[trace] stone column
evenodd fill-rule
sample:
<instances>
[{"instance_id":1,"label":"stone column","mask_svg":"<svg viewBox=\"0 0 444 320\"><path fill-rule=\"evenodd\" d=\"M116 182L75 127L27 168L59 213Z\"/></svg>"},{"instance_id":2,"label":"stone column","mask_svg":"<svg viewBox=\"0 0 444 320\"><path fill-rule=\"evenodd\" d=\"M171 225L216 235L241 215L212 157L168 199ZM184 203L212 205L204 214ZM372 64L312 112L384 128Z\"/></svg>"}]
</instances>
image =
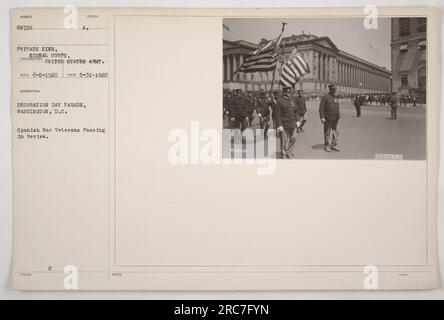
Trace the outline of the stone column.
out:
<instances>
[{"instance_id":1,"label":"stone column","mask_svg":"<svg viewBox=\"0 0 444 320\"><path fill-rule=\"evenodd\" d=\"M238 70L243 63L244 59L244 55L239 55L239 66ZM240 80L244 80L245 74L243 73L238 73L239 76L238 76Z\"/></svg>"},{"instance_id":2,"label":"stone column","mask_svg":"<svg viewBox=\"0 0 444 320\"><path fill-rule=\"evenodd\" d=\"M329 75L328 60L328 56L326 53L324 56L324 80L327 84Z\"/></svg>"},{"instance_id":3,"label":"stone column","mask_svg":"<svg viewBox=\"0 0 444 320\"><path fill-rule=\"evenodd\" d=\"M341 62L341 77L342 85L345 85L345 66L343 62Z\"/></svg>"},{"instance_id":4,"label":"stone column","mask_svg":"<svg viewBox=\"0 0 444 320\"><path fill-rule=\"evenodd\" d=\"M324 71L323 54L321 53L319 53L319 62L320 60L319 64L320 68L319 73L319 80L322 81L323 81Z\"/></svg>"},{"instance_id":5,"label":"stone column","mask_svg":"<svg viewBox=\"0 0 444 320\"><path fill-rule=\"evenodd\" d=\"M359 87L359 67L356 67L356 81L355 85L358 89Z\"/></svg>"},{"instance_id":6,"label":"stone column","mask_svg":"<svg viewBox=\"0 0 444 320\"><path fill-rule=\"evenodd\" d=\"M223 82L226 82L226 74L227 74L226 72L227 68L226 70L227 66L226 61L227 60L225 54L223 57Z\"/></svg>"},{"instance_id":7,"label":"stone column","mask_svg":"<svg viewBox=\"0 0 444 320\"><path fill-rule=\"evenodd\" d=\"M313 66L313 59L314 61L313 55L313 51L311 50L307 52L308 59L306 61L307 64L310 68L310 73L308 75L309 78L312 79L313 79L314 70L312 66Z\"/></svg>"},{"instance_id":8,"label":"stone column","mask_svg":"<svg viewBox=\"0 0 444 320\"><path fill-rule=\"evenodd\" d=\"M340 82L342 86L343 84L344 79L343 76L343 64L344 63L340 62Z\"/></svg>"},{"instance_id":9,"label":"stone column","mask_svg":"<svg viewBox=\"0 0 444 320\"><path fill-rule=\"evenodd\" d=\"M331 72L330 67L330 56L328 55L326 55L326 59L325 60L326 64L325 68L326 66L326 81L329 82L330 80L330 76Z\"/></svg>"},{"instance_id":10,"label":"stone column","mask_svg":"<svg viewBox=\"0 0 444 320\"><path fill-rule=\"evenodd\" d=\"M371 88L370 81L370 73L368 70L367 75L367 86L369 90Z\"/></svg>"},{"instance_id":11,"label":"stone column","mask_svg":"<svg viewBox=\"0 0 444 320\"><path fill-rule=\"evenodd\" d=\"M350 86L353 86L354 84L354 69L353 65L350 65Z\"/></svg>"},{"instance_id":12,"label":"stone column","mask_svg":"<svg viewBox=\"0 0 444 320\"><path fill-rule=\"evenodd\" d=\"M359 88L360 78L360 68L361 67L357 66L357 78L356 87Z\"/></svg>"},{"instance_id":13,"label":"stone column","mask_svg":"<svg viewBox=\"0 0 444 320\"><path fill-rule=\"evenodd\" d=\"M358 69L355 65L354 69L355 77L354 86L357 87L358 87L359 83L358 82Z\"/></svg>"},{"instance_id":14,"label":"stone column","mask_svg":"<svg viewBox=\"0 0 444 320\"><path fill-rule=\"evenodd\" d=\"M351 85L350 84L350 66L348 63L346 66L346 70L347 86Z\"/></svg>"},{"instance_id":15,"label":"stone column","mask_svg":"<svg viewBox=\"0 0 444 320\"><path fill-rule=\"evenodd\" d=\"M238 71L239 69L239 56L237 53L235 56L234 54L235 64L234 62L235 67L234 72ZM235 79L237 82L240 78L240 77L239 73L236 73L235 75Z\"/></svg>"},{"instance_id":16,"label":"stone column","mask_svg":"<svg viewBox=\"0 0 444 320\"><path fill-rule=\"evenodd\" d=\"M365 70L361 68L361 88L364 88L364 78Z\"/></svg>"},{"instance_id":17,"label":"stone column","mask_svg":"<svg viewBox=\"0 0 444 320\"><path fill-rule=\"evenodd\" d=\"M233 55L235 54L231 55L231 76L230 76L232 81L236 80L235 79L235 77L234 73L236 66L235 55Z\"/></svg>"},{"instance_id":18,"label":"stone column","mask_svg":"<svg viewBox=\"0 0 444 320\"><path fill-rule=\"evenodd\" d=\"M226 58L227 62L226 69L227 75L226 79L227 81L231 81L231 55L228 55Z\"/></svg>"},{"instance_id":19,"label":"stone column","mask_svg":"<svg viewBox=\"0 0 444 320\"><path fill-rule=\"evenodd\" d=\"M233 81L237 81L238 74L234 74L234 71L235 73L238 67L237 64L237 54L233 54L233 77Z\"/></svg>"},{"instance_id":20,"label":"stone column","mask_svg":"<svg viewBox=\"0 0 444 320\"><path fill-rule=\"evenodd\" d=\"M333 56L329 56L329 81L334 81L334 65Z\"/></svg>"},{"instance_id":21,"label":"stone column","mask_svg":"<svg viewBox=\"0 0 444 320\"><path fill-rule=\"evenodd\" d=\"M354 85L355 87L359 87L358 73L358 69L355 65L355 81Z\"/></svg>"},{"instance_id":22,"label":"stone column","mask_svg":"<svg viewBox=\"0 0 444 320\"><path fill-rule=\"evenodd\" d=\"M352 64L351 66L351 86L354 86L355 80L355 68Z\"/></svg>"},{"instance_id":23,"label":"stone column","mask_svg":"<svg viewBox=\"0 0 444 320\"><path fill-rule=\"evenodd\" d=\"M339 60L337 64L338 72L338 83L341 84L341 63Z\"/></svg>"},{"instance_id":24,"label":"stone column","mask_svg":"<svg viewBox=\"0 0 444 320\"><path fill-rule=\"evenodd\" d=\"M331 59L330 55L327 55L326 62L327 77L325 78L327 78L327 82L330 82L331 80Z\"/></svg>"},{"instance_id":25,"label":"stone column","mask_svg":"<svg viewBox=\"0 0 444 320\"><path fill-rule=\"evenodd\" d=\"M371 73L369 70L368 77L368 86L370 90L372 88L371 83Z\"/></svg>"},{"instance_id":26,"label":"stone column","mask_svg":"<svg viewBox=\"0 0 444 320\"><path fill-rule=\"evenodd\" d=\"M328 82L328 55L326 54L324 54L324 61L323 59L324 64L323 69L324 67L324 81L327 82Z\"/></svg>"},{"instance_id":27,"label":"stone column","mask_svg":"<svg viewBox=\"0 0 444 320\"><path fill-rule=\"evenodd\" d=\"M363 86L366 90L367 88L367 70L364 70L364 73Z\"/></svg>"},{"instance_id":28,"label":"stone column","mask_svg":"<svg viewBox=\"0 0 444 320\"><path fill-rule=\"evenodd\" d=\"M366 69L364 69L363 76L363 88L367 89L365 88L367 88L366 79L367 73Z\"/></svg>"},{"instance_id":29,"label":"stone column","mask_svg":"<svg viewBox=\"0 0 444 320\"><path fill-rule=\"evenodd\" d=\"M345 87L346 83L346 65L343 61L342 63L342 83Z\"/></svg>"},{"instance_id":30,"label":"stone column","mask_svg":"<svg viewBox=\"0 0 444 320\"><path fill-rule=\"evenodd\" d=\"M312 64L310 66L312 70L313 78L315 80L319 79L318 78L318 65L319 67L318 60L318 55L317 51L313 50L312 53L313 57Z\"/></svg>"}]
</instances>

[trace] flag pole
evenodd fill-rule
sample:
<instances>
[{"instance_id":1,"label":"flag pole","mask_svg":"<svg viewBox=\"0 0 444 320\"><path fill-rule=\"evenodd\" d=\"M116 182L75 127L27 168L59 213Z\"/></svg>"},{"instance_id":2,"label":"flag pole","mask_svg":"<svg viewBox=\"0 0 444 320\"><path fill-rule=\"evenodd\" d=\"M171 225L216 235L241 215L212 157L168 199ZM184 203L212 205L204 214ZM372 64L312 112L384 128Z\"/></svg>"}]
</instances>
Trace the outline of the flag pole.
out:
<instances>
[{"instance_id":1,"label":"flag pole","mask_svg":"<svg viewBox=\"0 0 444 320\"><path fill-rule=\"evenodd\" d=\"M273 88L274 82L277 69L277 63L273 72L272 79L270 87L269 96L271 99ZM285 25L288 23L282 22L282 28L281 32L283 33L284 31ZM284 41L283 48L285 47L285 43Z\"/></svg>"},{"instance_id":2,"label":"flag pole","mask_svg":"<svg viewBox=\"0 0 444 320\"><path fill-rule=\"evenodd\" d=\"M277 62L274 70L271 83L269 95L270 99L272 98L272 94L275 77L277 69ZM276 135L278 135L280 139L280 151L282 154L282 134L280 133ZM283 34L286 23L284 22L282 22L282 29L281 33ZM285 46L285 41L283 44L283 50ZM282 56L284 52L285 51L282 51ZM278 129L277 128L273 128L275 129ZM274 123L273 126L274 127ZM277 134L277 130L276 131ZM274 110L273 111L274 113ZM273 116L274 118L274 115Z\"/></svg>"},{"instance_id":3,"label":"flag pole","mask_svg":"<svg viewBox=\"0 0 444 320\"><path fill-rule=\"evenodd\" d=\"M273 90L274 81L277 68L277 63L273 72L272 79L270 87L269 96L271 98Z\"/></svg>"}]
</instances>

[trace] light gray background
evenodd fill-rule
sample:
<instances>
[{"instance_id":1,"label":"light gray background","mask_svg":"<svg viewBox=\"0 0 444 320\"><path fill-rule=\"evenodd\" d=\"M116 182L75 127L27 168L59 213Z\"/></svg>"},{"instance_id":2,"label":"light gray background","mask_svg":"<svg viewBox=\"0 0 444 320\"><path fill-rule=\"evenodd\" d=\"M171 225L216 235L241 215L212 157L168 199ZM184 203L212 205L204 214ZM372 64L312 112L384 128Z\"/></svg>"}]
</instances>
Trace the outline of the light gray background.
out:
<instances>
[{"instance_id":1,"label":"light gray background","mask_svg":"<svg viewBox=\"0 0 444 320\"><path fill-rule=\"evenodd\" d=\"M72 0L68 1L58 0L0 0L0 140L0 299L135 299L444 299L444 290L442 281L440 276L439 289L430 291L406 291L378 292L372 291L348 292L248 292L99 292L19 292L11 290L11 269L12 235L11 224L12 218L11 195L11 152L10 77L9 31L9 9L16 7L61 7L68 5L95 7L190 7L198 8L223 7L301 7L305 6L314 7L363 7L367 5L386 6L425 5L437 7L440 11L439 22L439 32L444 28L442 17L444 10L444 2L440 0L398 0L392 1L372 0L340 0L333 2L326 0L314 0L310 1L302 0L281 1L259 0L250 1L218 0L209 1L201 0L178 0L168 1L154 0L104 1ZM444 222L442 218L442 214L438 214L438 231L440 274L444 273ZM439 176L439 194L438 212L441 212L444 204L444 173L440 169ZM439 60L443 61L442 45L443 41L443 35L441 31L439 35L441 56ZM440 132L440 160L443 156L443 134ZM441 80L441 87L440 104L444 103L444 85ZM443 112L439 112L440 128L444 123ZM439 70L442 79L443 72L440 65Z\"/></svg>"}]
</instances>

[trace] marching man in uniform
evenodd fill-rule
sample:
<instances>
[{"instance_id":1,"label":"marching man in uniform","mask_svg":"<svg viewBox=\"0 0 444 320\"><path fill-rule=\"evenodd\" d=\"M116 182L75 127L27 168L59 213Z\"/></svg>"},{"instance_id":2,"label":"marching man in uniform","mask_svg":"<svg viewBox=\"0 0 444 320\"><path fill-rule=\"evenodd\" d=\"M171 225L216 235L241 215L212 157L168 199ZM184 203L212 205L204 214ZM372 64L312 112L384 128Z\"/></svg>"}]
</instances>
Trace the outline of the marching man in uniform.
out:
<instances>
[{"instance_id":1,"label":"marching man in uniform","mask_svg":"<svg viewBox=\"0 0 444 320\"><path fill-rule=\"evenodd\" d=\"M254 117L255 107L255 103L254 98L251 93L247 93L245 99L247 104L248 120L248 124L251 128Z\"/></svg>"},{"instance_id":2,"label":"marching man in uniform","mask_svg":"<svg viewBox=\"0 0 444 320\"><path fill-rule=\"evenodd\" d=\"M233 95L229 103L229 111L231 123L231 129L238 129L240 128L242 132L248 127L248 107L246 98L242 96L242 89L238 89L233 91Z\"/></svg>"},{"instance_id":3,"label":"marching man in uniform","mask_svg":"<svg viewBox=\"0 0 444 320\"><path fill-rule=\"evenodd\" d=\"M329 92L321 100L319 108L320 119L324 126L324 143L325 151L330 152L333 150L339 151L341 150L337 147L338 139L338 134L337 127L340 116L339 109L339 101L335 95L336 87L332 84L328 86Z\"/></svg>"},{"instance_id":4,"label":"marching man in uniform","mask_svg":"<svg viewBox=\"0 0 444 320\"><path fill-rule=\"evenodd\" d=\"M354 100L354 104L356 111L357 117L360 117L361 115L361 108L363 104L363 97L360 95L356 94Z\"/></svg>"},{"instance_id":5,"label":"marching man in uniform","mask_svg":"<svg viewBox=\"0 0 444 320\"><path fill-rule=\"evenodd\" d=\"M391 120L396 120L397 118L397 109L399 105L399 101L397 96L395 92L393 92L390 100L391 112Z\"/></svg>"},{"instance_id":6,"label":"marching man in uniform","mask_svg":"<svg viewBox=\"0 0 444 320\"><path fill-rule=\"evenodd\" d=\"M257 102L256 110L258 115L260 124L260 128L264 130L264 138L267 138L268 130L270 126L270 115L269 102L267 99L265 91L261 90L263 91L260 91L259 96Z\"/></svg>"},{"instance_id":7,"label":"marching man in uniform","mask_svg":"<svg viewBox=\"0 0 444 320\"><path fill-rule=\"evenodd\" d=\"M297 92L297 96L295 98L296 109L297 119L297 132L303 132L303 127L307 120L305 115L307 111L305 98L302 95L302 90L298 90Z\"/></svg>"},{"instance_id":8,"label":"marching man in uniform","mask_svg":"<svg viewBox=\"0 0 444 320\"><path fill-rule=\"evenodd\" d=\"M283 96L278 99L274 109L275 118L277 131L281 136L281 153L283 158L290 158L292 155L292 151L295 141L295 139L293 135L295 127L295 114L294 110L295 108L293 100L290 96L289 92L291 88L289 87L283 87Z\"/></svg>"},{"instance_id":9,"label":"marching man in uniform","mask_svg":"<svg viewBox=\"0 0 444 320\"><path fill-rule=\"evenodd\" d=\"M276 89L275 89L269 98L269 106L271 110L271 115L273 127L273 129L277 129L276 122L275 109L277 102L281 97L282 96L280 91Z\"/></svg>"}]
</instances>

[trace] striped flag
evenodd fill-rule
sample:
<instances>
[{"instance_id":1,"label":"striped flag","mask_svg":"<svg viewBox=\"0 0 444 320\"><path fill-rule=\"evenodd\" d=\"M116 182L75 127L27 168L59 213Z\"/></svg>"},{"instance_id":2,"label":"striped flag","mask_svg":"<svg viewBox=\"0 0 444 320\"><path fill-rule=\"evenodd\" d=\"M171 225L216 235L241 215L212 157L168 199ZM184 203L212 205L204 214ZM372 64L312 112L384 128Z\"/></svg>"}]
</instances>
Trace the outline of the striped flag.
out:
<instances>
[{"instance_id":1,"label":"striped flag","mask_svg":"<svg viewBox=\"0 0 444 320\"><path fill-rule=\"evenodd\" d=\"M268 41L267 43L257 49L248 56L246 57L244 62L239 68L236 72L243 72L247 73L254 72L265 72L273 70L276 67L279 55L279 50L282 38L283 38L284 26L283 26L281 34L276 39Z\"/></svg>"},{"instance_id":2,"label":"striped flag","mask_svg":"<svg viewBox=\"0 0 444 320\"><path fill-rule=\"evenodd\" d=\"M295 48L291 54L290 58L284 65L282 69L279 83L283 87L293 87L303 75L310 72L310 69L308 65L304 60L299 52Z\"/></svg>"}]
</instances>

